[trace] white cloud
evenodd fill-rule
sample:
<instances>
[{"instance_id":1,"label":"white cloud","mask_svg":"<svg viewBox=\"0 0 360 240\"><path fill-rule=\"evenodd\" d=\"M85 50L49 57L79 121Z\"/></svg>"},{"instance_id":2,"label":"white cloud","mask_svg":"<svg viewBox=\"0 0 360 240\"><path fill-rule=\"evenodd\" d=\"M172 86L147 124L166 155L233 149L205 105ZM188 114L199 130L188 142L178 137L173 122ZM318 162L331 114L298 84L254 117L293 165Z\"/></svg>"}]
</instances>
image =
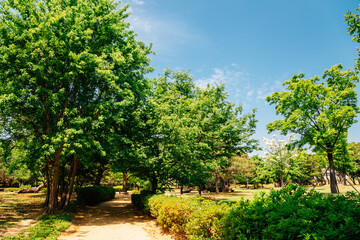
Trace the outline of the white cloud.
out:
<instances>
[{"instance_id":1,"label":"white cloud","mask_svg":"<svg viewBox=\"0 0 360 240\"><path fill-rule=\"evenodd\" d=\"M274 80L255 79L256 77L244 70L239 71L240 67L235 63L229 65L231 66L220 68L213 68L210 76L201 78L195 81L196 85L202 88L206 88L208 84L212 85L225 83L225 90L229 93L229 100L236 103L237 105L242 104L245 109L250 109L258 105L263 105L266 97L271 95L275 91L282 90L282 83L286 78L282 79L283 75L280 80L272 81Z\"/></svg>"},{"instance_id":2,"label":"white cloud","mask_svg":"<svg viewBox=\"0 0 360 240\"><path fill-rule=\"evenodd\" d=\"M154 13L143 6L142 5L146 2L139 0L131 0L138 5L132 5L128 11L132 13L127 20L130 24L130 28L138 34L137 38L147 44L153 43L153 49L157 54L161 54L162 56L173 55L182 49L186 45L190 45L200 43L203 38L199 35L198 31L187 25L185 21L177 19L171 15L165 16Z\"/></svg>"},{"instance_id":3,"label":"white cloud","mask_svg":"<svg viewBox=\"0 0 360 240\"><path fill-rule=\"evenodd\" d=\"M141 5L139 6L144 5L145 2L140 0L132 0L133 3L137 5Z\"/></svg>"},{"instance_id":4,"label":"white cloud","mask_svg":"<svg viewBox=\"0 0 360 240\"><path fill-rule=\"evenodd\" d=\"M217 68L213 68L213 73L210 77L206 78L198 79L200 80L195 81L195 84L200 87L205 88L208 84L212 85L217 84L221 84L225 83L226 86L231 85L235 82L236 82L242 79L245 79L245 74L242 72L238 71L230 70L226 68L225 69Z\"/></svg>"}]
</instances>

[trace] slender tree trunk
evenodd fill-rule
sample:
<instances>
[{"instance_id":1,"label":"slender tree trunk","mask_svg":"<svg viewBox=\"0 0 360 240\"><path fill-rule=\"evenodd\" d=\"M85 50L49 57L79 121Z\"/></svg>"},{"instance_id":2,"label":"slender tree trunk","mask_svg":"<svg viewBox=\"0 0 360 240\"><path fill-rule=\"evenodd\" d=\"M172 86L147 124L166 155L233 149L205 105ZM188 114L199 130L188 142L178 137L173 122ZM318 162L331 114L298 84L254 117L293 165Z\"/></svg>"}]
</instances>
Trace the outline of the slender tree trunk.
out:
<instances>
[{"instance_id":1,"label":"slender tree trunk","mask_svg":"<svg viewBox=\"0 0 360 240\"><path fill-rule=\"evenodd\" d=\"M44 166L46 182L47 189L46 194L45 205L43 205L47 207L49 203L50 195L50 188L51 182L50 178L49 165L48 159L45 156L45 166Z\"/></svg>"},{"instance_id":2,"label":"slender tree trunk","mask_svg":"<svg viewBox=\"0 0 360 240\"><path fill-rule=\"evenodd\" d=\"M327 155L328 155L330 175L330 185L331 193L336 194L334 193L339 193L337 186L336 176L335 172L335 168L333 158L333 154L330 152L328 152Z\"/></svg>"},{"instance_id":3,"label":"slender tree trunk","mask_svg":"<svg viewBox=\"0 0 360 240\"><path fill-rule=\"evenodd\" d=\"M54 168L53 176L50 187L50 194L48 206L47 211L49 213L54 213L57 207L58 197L58 184L60 168L60 158L61 150L57 149L55 153L54 164L53 168Z\"/></svg>"},{"instance_id":4,"label":"slender tree trunk","mask_svg":"<svg viewBox=\"0 0 360 240\"><path fill-rule=\"evenodd\" d=\"M330 180L329 180L327 172L329 170L328 166L325 170L325 177L328 185L329 183L330 185Z\"/></svg>"},{"instance_id":5,"label":"slender tree trunk","mask_svg":"<svg viewBox=\"0 0 360 240\"><path fill-rule=\"evenodd\" d=\"M101 180L103 176L103 174L105 170L104 168L100 166L97 172L96 177L94 184L96 186L100 186Z\"/></svg>"},{"instance_id":6,"label":"slender tree trunk","mask_svg":"<svg viewBox=\"0 0 360 240\"><path fill-rule=\"evenodd\" d=\"M226 193L226 188L225 181L221 176L220 178L221 188L223 193Z\"/></svg>"},{"instance_id":7,"label":"slender tree trunk","mask_svg":"<svg viewBox=\"0 0 360 240\"><path fill-rule=\"evenodd\" d=\"M246 181L246 188L249 189L249 187L248 178Z\"/></svg>"},{"instance_id":8,"label":"slender tree trunk","mask_svg":"<svg viewBox=\"0 0 360 240\"><path fill-rule=\"evenodd\" d=\"M127 171L123 170L125 171L122 171L123 175L123 187L122 191L125 192L127 192L128 188L128 180Z\"/></svg>"},{"instance_id":9,"label":"slender tree trunk","mask_svg":"<svg viewBox=\"0 0 360 240\"><path fill-rule=\"evenodd\" d=\"M216 194L219 194L218 177L218 172L216 171L213 172L215 179L215 188Z\"/></svg>"},{"instance_id":10,"label":"slender tree trunk","mask_svg":"<svg viewBox=\"0 0 360 240\"><path fill-rule=\"evenodd\" d=\"M180 194L183 194L183 185L181 185L180 190Z\"/></svg>"},{"instance_id":11,"label":"slender tree trunk","mask_svg":"<svg viewBox=\"0 0 360 240\"><path fill-rule=\"evenodd\" d=\"M279 177L280 177L279 181L280 179L279 183L281 188L285 187L284 186L284 181L283 172L282 174L281 172Z\"/></svg>"},{"instance_id":12,"label":"slender tree trunk","mask_svg":"<svg viewBox=\"0 0 360 240\"><path fill-rule=\"evenodd\" d=\"M71 174L69 183L70 183L68 187L65 199L65 202L63 206L61 208L65 210L68 207L70 202L73 189L73 188L75 181L76 173L78 164L78 160L77 156L74 156L73 159L71 167L70 174Z\"/></svg>"},{"instance_id":13,"label":"slender tree trunk","mask_svg":"<svg viewBox=\"0 0 360 240\"><path fill-rule=\"evenodd\" d=\"M158 179L155 177L154 176L151 180L152 189L152 193L155 194L156 194L157 187L158 183Z\"/></svg>"}]
</instances>

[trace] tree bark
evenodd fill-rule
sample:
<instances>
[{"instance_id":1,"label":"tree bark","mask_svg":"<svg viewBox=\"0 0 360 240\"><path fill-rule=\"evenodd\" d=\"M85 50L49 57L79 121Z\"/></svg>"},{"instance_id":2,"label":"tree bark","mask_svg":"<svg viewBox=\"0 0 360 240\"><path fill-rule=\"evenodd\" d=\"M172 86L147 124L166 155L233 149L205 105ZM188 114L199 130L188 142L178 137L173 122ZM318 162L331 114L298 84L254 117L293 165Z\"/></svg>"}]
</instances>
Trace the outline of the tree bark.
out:
<instances>
[{"instance_id":1,"label":"tree bark","mask_svg":"<svg viewBox=\"0 0 360 240\"><path fill-rule=\"evenodd\" d=\"M180 189L180 193L182 196L183 192L183 185L181 185Z\"/></svg>"},{"instance_id":2,"label":"tree bark","mask_svg":"<svg viewBox=\"0 0 360 240\"><path fill-rule=\"evenodd\" d=\"M218 172L216 171L213 172L215 179L215 188L216 194L219 194L218 177Z\"/></svg>"},{"instance_id":3,"label":"tree bark","mask_svg":"<svg viewBox=\"0 0 360 240\"><path fill-rule=\"evenodd\" d=\"M157 187L158 183L158 179L155 177L154 176L151 180L152 189L152 193L155 194L156 194Z\"/></svg>"},{"instance_id":4,"label":"tree bark","mask_svg":"<svg viewBox=\"0 0 360 240\"><path fill-rule=\"evenodd\" d=\"M74 156L73 159L70 171L70 177L69 184L65 198L65 201L62 207L63 211L64 210L68 207L70 202L73 189L73 188L75 181L76 173L78 164L78 160L77 156Z\"/></svg>"},{"instance_id":5,"label":"tree bark","mask_svg":"<svg viewBox=\"0 0 360 240\"><path fill-rule=\"evenodd\" d=\"M54 171L53 176L50 187L50 193L48 206L46 212L50 213L54 213L57 207L58 197L58 184L60 168L60 158L61 150L57 149L55 153L54 164Z\"/></svg>"},{"instance_id":6,"label":"tree bark","mask_svg":"<svg viewBox=\"0 0 360 240\"><path fill-rule=\"evenodd\" d=\"M333 158L333 154L332 152L328 152L327 154L328 156L330 175L330 185L331 193L335 194L339 193L337 185L335 170L335 168Z\"/></svg>"},{"instance_id":7,"label":"tree bark","mask_svg":"<svg viewBox=\"0 0 360 240\"><path fill-rule=\"evenodd\" d=\"M127 192L128 188L128 180L127 171L123 170L125 171L122 171L123 175L123 187L122 191L125 192Z\"/></svg>"}]
</instances>

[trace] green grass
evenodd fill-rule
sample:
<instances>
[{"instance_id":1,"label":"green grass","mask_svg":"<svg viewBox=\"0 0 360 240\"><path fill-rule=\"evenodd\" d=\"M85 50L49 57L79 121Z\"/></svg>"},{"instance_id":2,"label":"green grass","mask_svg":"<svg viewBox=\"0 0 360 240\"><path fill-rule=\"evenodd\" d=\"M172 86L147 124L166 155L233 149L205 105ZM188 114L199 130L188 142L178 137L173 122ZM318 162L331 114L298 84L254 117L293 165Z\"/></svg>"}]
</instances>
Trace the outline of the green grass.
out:
<instances>
[{"instance_id":1,"label":"green grass","mask_svg":"<svg viewBox=\"0 0 360 240\"><path fill-rule=\"evenodd\" d=\"M263 188L259 188L255 189L251 187L248 189L242 186L245 185L233 185L234 192L230 193L221 193L217 195L214 193L203 193L202 196L204 197L223 202L235 202L243 198L245 199L252 200L254 199L255 195L261 192L269 193L271 189L279 190L279 187L275 188L273 184L266 184ZM330 185L324 185L322 186L318 186L314 189L317 191L324 194L330 194ZM341 195L349 191L356 191L349 185L345 185L339 184L339 190ZM177 188L175 191L167 192L170 194L177 194L175 195L181 194ZM197 194L197 191L193 190L190 194L186 194L191 196ZM360 192L360 185L355 185L355 186ZM310 190L314 188L311 186L307 188Z\"/></svg>"},{"instance_id":2,"label":"green grass","mask_svg":"<svg viewBox=\"0 0 360 240\"><path fill-rule=\"evenodd\" d=\"M0 192L0 231L4 231L10 226L14 224L14 223L23 219L31 218L37 215L40 215L42 211L42 205L45 200L45 193L27 194L19 194L11 192Z\"/></svg>"},{"instance_id":3,"label":"green grass","mask_svg":"<svg viewBox=\"0 0 360 240\"><path fill-rule=\"evenodd\" d=\"M67 214L61 213L63 214L48 214L41 217L37 223L33 226L25 230L17 236L3 238L3 240L43 240L41 239L53 240L57 239L57 237L71 225L71 220L73 216L71 214Z\"/></svg>"}]
</instances>

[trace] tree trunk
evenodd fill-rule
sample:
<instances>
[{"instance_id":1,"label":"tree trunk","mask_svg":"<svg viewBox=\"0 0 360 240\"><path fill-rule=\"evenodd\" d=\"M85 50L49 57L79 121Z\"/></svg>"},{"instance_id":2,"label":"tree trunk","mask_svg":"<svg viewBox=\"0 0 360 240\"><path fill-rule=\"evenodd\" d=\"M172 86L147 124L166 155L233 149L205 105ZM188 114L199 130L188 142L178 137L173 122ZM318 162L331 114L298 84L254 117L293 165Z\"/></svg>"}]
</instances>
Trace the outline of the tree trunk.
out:
<instances>
[{"instance_id":1,"label":"tree trunk","mask_svg":"<svg viewBox=\"0 0 360 240\"><path fill-rule=\"evenodd\" d=\"M180 190L180 194L183 194L183 185L181 185Z\"/></svg>"},{"instance_id":2,"label":"tree trunk","mask_svg":"<svg viewBox=\"0 0 360 240\"><path fill-rule=\"evenodd\" d=\"M249 189L249 187L248 178L246 181L246 188Z\"/></svg>"},{"instance_id":3,"label":"tree trunk","mask_svg":"<svg viewBox=\"0 0 360 240\"><path fill-rule=\"evenodd\" d=\"M152 189L152 193L155 194L156 194L157 187L158 183L158 179L155 177L154 176L151 180Z\"/></svg>"},{"instance_id":4,"label":"tree trunk","mask_svg":"<svg viewBox=\"0 0 360 240\"><path fill-rule=\"evenodd\" d=\"M329 152L327 154L328 156L330 172L330 185L331 193L335 194L339 193L337 185L335 170L335 168L333 160L333 153Z\"/></svg>"},{"instance_id":5,"label":"tree trunk","mask_svg":"<svg viewBox=\"0 0 360 240\"><path fill-rule=\"evenodd\" d=\"M53 176L50 187L50 192L49 201L46 212L50 213L54 213L57 207L58 197L58 184L60 168L60 158L61 150L57 149L55 153L54 164L54 169Z\"/></svg>"},{"instance_id":6,"label":"tree trunk","mask_svg":"<svg viewBox=\"0 0 360 240\"><path fill-rule=\"evenodd\" d=\"M128 180L127 171L122 171L123 175L123 187L122 191L125 192L129 191L128 190Z\"/></svg>"},{"instance_id":7,"label":"tree trunk","mask_svg":"<svg viewBox=\"0 0 360 240\"><path fill-rule=\"evenodd\" d=\"M328 185L329 183L330 185L330 181L328 177L327 170L328 172L328 166L325 170L325 177Z\"/></svg>"},{"instance_id":8,"label":"tree trunk","mask_svg":"<svg viewBox=\"0 0 360 240\"><path fill-rule=\"evenodd\" d=\"M218 172L216 171L213 172L215 179L215 190L216 194L219 194L218 177Z\"/></svg>"},{"instance_id":9,"label":"tree trunk","mask_svg":"<svg viewBox=\"0 0 360 240\"><path fill-rule=\"evenodd\" d=\"M226 188L225 181L221 176L220 178L221 188L223 193L226 193Z\"/></svg>"},{"instance_id":10,"label":"tree trunk","mask_svg":"<svg viewBox=\"0 0 360 240\"><path fill-rule=\"evenodd\" d=\"M279 183L281 188L285 187L284 186L284 180L283 173L280 173L279 179L280 177L279 181L280 179Z\"/></svg>"},{"instance_id":11,"label":"tree trunk","mask_svg":"<svg viewBox=\"0 0 360 240\"><path fill-rule=\"evenodd\" d=\"M75 181L76 173L78 164L78 160L77 156L74 156L73 159L71 166L70 172L71 176L70 174L69 184L70 183L67 189L67 193L66 193L64 205L62 207L63 211L64 210L68 207L70 202L73 189L73 188Z\"/></svg>"},{"instance_id":12,"label":"tree trunk","mask_svg":"<svg viewBox=\"0 0 360 240\"><path fill-rule=\"evenodd\" d=\"M103 176L103 174L105 170L106 169L100 166L98 169L96 176L96 178L94 184L96 186L100 186L101 180Z\"/></svg>"},{"instance_id":13,"label":"tree trunk","mask_svg":"<svg viewBox=\"0 0 360 240\"><path fill-rule=\"evenodd\" d=\"M45 203L44 206L47 207L49 203L50 195L50 188L51 182L50 178L49 165L48 159L45 156L45 166L44 166L46 181L45 179L47 187Z\"/></svg>"}]
</instances>

